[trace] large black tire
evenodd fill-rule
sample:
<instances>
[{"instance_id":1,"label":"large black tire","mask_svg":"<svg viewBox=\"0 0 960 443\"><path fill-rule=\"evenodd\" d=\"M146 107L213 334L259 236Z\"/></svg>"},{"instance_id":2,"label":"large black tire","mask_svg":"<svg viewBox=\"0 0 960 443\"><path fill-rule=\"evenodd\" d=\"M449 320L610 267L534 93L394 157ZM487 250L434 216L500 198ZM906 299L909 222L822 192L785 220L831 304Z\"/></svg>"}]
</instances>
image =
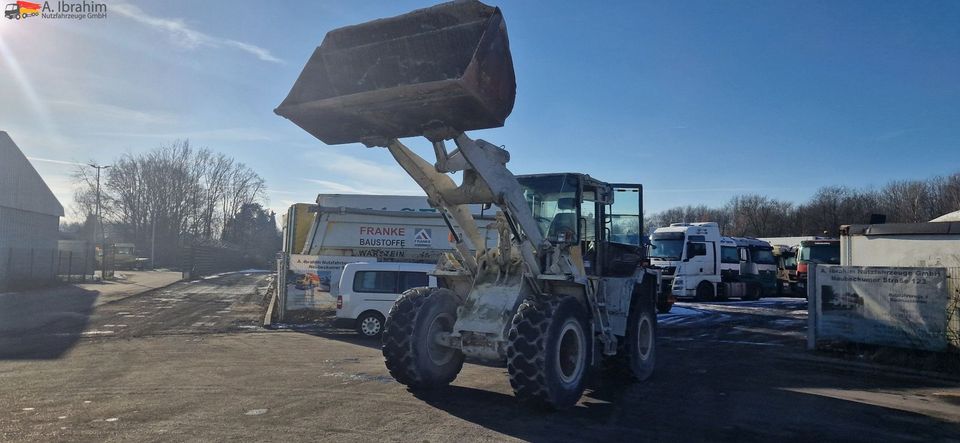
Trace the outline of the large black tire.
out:
<instances>
[{"instance_id":1,"label":"large black tire","mask_svg":"<svg viewBox=\"0 0 960 443\"><path fill-rule=\"evenodd\" d=\"M507 350L507 364L511 385L516 396L521 402L532 406L553 409L564 409L576 404L584 390L592 359L593 335L588 323L586 310L575 297L558 297L545 300L529 299L523 302L515 315L509 332Z\"/></svg>"},{"instance_id":2,"label":"large black tire","mask_svg":"<svg viewBox=\"0 0 960 443\"><path fill-rule=\"evenodd\" d=\"M460 350L442 346L434 341L435 335L440 332L451 332L456 319L458 300L455 294L447 288L411 288L399 298L391 309L385 323L382 339L382 351L387 369L397 381L413 389L429 389L446 386L454 380L462 368L464 356Z\"/></svg>"},{"instance_id":3,"label":"large black tire","mask_svg":"<svg viewBox=\"0 0 960 443\"><path fill-rule=\"evenodd\" d=\"M628 319L626 334L619 342L617 355L607 358L606 366L611 375L627 378L638 381L643 381L651 377L654 371L656 356L657 325L653 302L643 294L638 292L634 294Z\"/></svg>"},{"instance_id":4,"label":"large black tire","mask_svg":"<svg viewBox=\"0 0 960 443\"><path fill-rule=\"evenodd\" d=\"M716 297L714 285L709 282L703 279L698 285L696 289L695 297L697 301L713 301Z\"/></svg>"}]
</instances>

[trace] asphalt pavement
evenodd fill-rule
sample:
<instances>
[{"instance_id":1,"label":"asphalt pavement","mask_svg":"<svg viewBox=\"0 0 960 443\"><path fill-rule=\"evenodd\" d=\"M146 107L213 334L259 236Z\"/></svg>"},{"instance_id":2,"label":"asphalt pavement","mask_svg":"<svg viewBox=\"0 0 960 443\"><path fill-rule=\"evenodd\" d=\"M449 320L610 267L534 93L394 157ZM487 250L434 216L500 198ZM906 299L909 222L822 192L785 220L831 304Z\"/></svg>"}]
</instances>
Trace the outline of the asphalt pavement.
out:
<instances>
[{"instance_id":1,"label":"asphalt pavement","mask_svg":"<svg viewBox=\"0 0 960 443\"><path fill-rule=\"evenodd\" d=\"M37 348L0 358L0 440L9 441L743 441L960 441L960 381L948 374L934 375L843 360L804 350L805 302L800 299L764 299L756 302L680 303L673 313L660 316L657 371L651 381L627 384L596 377L577 406L564 412L528 411L514 400L504 368L467 363L451 387L429 393L412 393L388 376L376 341L360 339L352 331L336 329L326 323L267 330L260 328L270 274L236 273L193 282L185 282L97 307L86 315L84 330L69 348L52 357L42 352L43 338L65 333L55 327L16 333L38 341ZM12 334L0 331L0 340Z\"/></svg>"}]
</instances>

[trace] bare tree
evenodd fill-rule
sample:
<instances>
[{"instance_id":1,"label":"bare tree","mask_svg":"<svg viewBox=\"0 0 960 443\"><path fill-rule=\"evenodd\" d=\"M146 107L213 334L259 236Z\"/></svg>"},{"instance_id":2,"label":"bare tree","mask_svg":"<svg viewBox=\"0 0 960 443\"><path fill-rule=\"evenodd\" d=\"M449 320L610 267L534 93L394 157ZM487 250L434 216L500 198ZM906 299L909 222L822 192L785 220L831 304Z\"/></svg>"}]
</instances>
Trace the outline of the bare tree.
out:
<instances>
[{"instance_id":1,"label":"bare tree","mask_svg":"<svg viewBox=\"0 0 960 443\"><path fill-rule=\"evenodd\" d=\"M102 190L105 219L116 227L117 233L126 240L136 242L142 249L157 246L156 255L159 263L170 262L176 257L177 249L183 242L221 240L226 221L234 217L244 205L265 202L265 185L263 179L248 167L222 154L214 153L205 148L195 149L184 139L142 154L126 154L117 159L107 173ZM78 185L75 197L76 210L89 213L94 201L94 184L88 171L80 167L74 177Z\"/></svg>"}]
</instances>

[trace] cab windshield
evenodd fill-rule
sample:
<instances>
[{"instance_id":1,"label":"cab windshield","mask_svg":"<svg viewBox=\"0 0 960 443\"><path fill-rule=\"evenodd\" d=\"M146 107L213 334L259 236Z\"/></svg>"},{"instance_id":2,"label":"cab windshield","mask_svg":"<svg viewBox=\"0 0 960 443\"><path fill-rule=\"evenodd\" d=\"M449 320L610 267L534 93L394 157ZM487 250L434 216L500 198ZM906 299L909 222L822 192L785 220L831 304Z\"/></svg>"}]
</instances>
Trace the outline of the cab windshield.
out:
<instances>
[{"instance_id":1,"label":"cab windshield","mask_svg":"<svg viewBox=\"0 0 960 443\"><path fill-rule=\"evenodd\" d=\"M759 264L775 264L776 262L771 249L753 249L752 254L753 262Z\"/></svg>"},{"instance_id":2,"label":"cab windshield","mask_svg":"<svg viewBox=\"0 0 960 443\"><path fill-rule=\"evenodd\" d=\"M673 233L652 233L648 256L652 258L658 258L668 260L678 260L682 258L684 239L684 233L680 232Z\"/></svg>"},{"instance_id":3,"label":"cab windshield","mask_svg":"<svg viewBox=\"0 0 960 443\"><path fill-rule=\"evenodd\" d=\"M808 245L804 245L801 250L800 260L808 262L812 262L820 264L840 264L840 249L839 242L831 242L829 243Z\"/></svg>"},{"instance_id":4,"label":"cab windshield","mask_svg":"<svg viewBox=\"0 0 960 443\"><path fill-rule=\"evenodd\" d=\"M541 234L548 240L554 242L574 242L577 238L578 215L577 194L579 187L578 176L571 174L521 176L517 177L523 189L524 197L529 205L537 222Z\"/></svg>"}]
</instances>

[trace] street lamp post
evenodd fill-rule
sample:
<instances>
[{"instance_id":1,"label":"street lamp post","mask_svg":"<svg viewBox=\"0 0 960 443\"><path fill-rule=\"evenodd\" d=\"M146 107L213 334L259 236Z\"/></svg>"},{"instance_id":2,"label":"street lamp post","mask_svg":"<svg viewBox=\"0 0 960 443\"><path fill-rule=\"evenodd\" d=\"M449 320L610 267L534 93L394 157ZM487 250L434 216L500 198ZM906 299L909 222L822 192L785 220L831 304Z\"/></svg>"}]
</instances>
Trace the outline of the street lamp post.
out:
<instances>
[{"instance_id":1,"label":"street lamp post","mask_svg":"<svg viewBox=\"0 0 960 443\"><path fill-rule=\"evenodd\" d=\"M101 281L105 280L106 268L106 255L105 232L102 220L101 209L100 175L102 169L106 169L112 167L108 164L103 166L91 163L92 164L87 165L97 170L96 177L96 213L98 222L101 232Z\"/></svg>"}]
</instances>

